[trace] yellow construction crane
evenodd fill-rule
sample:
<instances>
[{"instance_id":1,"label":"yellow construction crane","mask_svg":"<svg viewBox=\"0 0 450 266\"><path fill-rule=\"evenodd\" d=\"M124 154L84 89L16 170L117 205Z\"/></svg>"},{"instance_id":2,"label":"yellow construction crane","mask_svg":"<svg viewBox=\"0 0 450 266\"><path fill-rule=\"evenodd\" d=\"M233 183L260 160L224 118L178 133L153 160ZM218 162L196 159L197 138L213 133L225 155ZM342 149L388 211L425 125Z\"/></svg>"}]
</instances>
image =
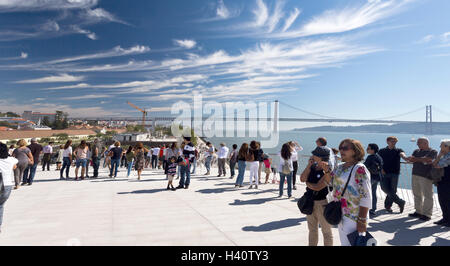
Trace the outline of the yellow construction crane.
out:
<instances>
[{"instance_id":1,"label":"yellow construction crane","mask_svg":"<svg viewBox=\"0 0 450 266\"><path fill-rule=\"evenodd\" d=\"M127 104L138 110L143 113L142 124L142 125L144 128L145 130L145 123L146 117L148 114L148 112L144 109L142 109L133 104L129 102L127 102Z\"/></svg>"}]
</instances>

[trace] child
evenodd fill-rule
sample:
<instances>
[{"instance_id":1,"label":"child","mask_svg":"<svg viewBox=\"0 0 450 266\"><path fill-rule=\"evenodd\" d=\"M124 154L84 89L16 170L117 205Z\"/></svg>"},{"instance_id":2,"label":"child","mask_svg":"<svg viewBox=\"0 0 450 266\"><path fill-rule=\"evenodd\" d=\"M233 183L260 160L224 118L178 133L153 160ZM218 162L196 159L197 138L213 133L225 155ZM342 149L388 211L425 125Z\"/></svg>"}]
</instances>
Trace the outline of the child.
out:
<instances>
[{"instance_id":1,"label":"child","mask_svg":"<svg viewBox=\"0 0 450 266\"><path fill-rule=\"evenodd\" d=\"M264 159L263 161L265 168L266 177L265 184L268 184L268 182L271 172L271 164L270 160L271 160L268 155L264 154Z\"/></svg>"},{"instance_id":2,"label":"child","mask_svg":"<svg viewBox=\"0 0 450 266\"><path fill-rule=\"evenodd\" d=\"M170 190L174 191L176 190L173 185L172 183L173 183L174 176L176 175L177 171L177 161L175 156L174 156L170 158L170 161L169 161L167 170L168 182L167 190Z\"/></svg>"}]
</instances>

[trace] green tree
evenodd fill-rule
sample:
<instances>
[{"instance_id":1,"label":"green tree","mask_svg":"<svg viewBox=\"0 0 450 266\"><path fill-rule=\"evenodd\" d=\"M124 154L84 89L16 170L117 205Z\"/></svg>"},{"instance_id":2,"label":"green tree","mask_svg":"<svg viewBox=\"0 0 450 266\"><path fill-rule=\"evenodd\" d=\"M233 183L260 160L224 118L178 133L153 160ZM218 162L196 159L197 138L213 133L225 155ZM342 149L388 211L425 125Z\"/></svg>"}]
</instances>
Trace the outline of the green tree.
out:
<instances>
[{"instance_id":1,"label":"green tree","mask_svg":"<svg viewBox=\"0 0 450 266\"><path fill-rule=\"evenodd\" d=\"M44 117L42 121L42 125L49 127L52 127L52 124L47 116L45 117Z\"/></svg>"},{"instance_id":2,"label":"green tree","mask_svg":"<svg viewBox=\"0 0 450 266\"><path fill-rule=\"evenodd\" d=\"M54 121L52 125L51 124L52 129L59 130L68 128L68 122L67 120L68 114L63 112L64 111L56 111L55 121Z\"/></svg>"}]
</instances>

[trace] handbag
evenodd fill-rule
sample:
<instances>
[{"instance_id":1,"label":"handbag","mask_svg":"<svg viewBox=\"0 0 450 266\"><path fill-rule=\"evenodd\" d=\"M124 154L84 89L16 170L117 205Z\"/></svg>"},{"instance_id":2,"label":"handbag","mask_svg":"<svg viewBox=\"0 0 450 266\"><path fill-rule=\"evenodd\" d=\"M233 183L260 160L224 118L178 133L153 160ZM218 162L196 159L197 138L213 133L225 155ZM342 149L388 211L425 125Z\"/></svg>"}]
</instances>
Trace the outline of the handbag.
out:
<instances>
[{"instance_id":1,"label":"handbag","mask_svg":"<svg viewBox=\"0 0 450 266\"><path fill-rule=\"evenodd\" d=\"M310 215L313 213L314 203L313 197L313 193L311 193L305 192L303 196L298 200L297 205L301 213L306 215Z\"/></svg>"},{"instance_id":2,"label":"handbag","mask_svg":"<svg viewBox=\"0 0 450 266\"><path fill-rule=\"evenodd\" d=\"M329 224L332 225L337 225L341 222L342 218L342 212L341 201L334 201L327 204L324 209L324 217ZM343 197L345 193L348 186L349 182L352 177L353 171L356 165L355 164L350 172L349 176L343 191L342 192L341 197Z\"/></svg>"},{"instance_id":3,"label":"handbag","mask_svg":"<svg viewBox=\"0 0 450 266\"><path fill-rule=\"evenodd\" d=\"M444 169L442 168L432 168L429 174L430 179L432 180L433 184L437 185L442 179L442 178L444 175Z\"/></svg>"}]
</instances>

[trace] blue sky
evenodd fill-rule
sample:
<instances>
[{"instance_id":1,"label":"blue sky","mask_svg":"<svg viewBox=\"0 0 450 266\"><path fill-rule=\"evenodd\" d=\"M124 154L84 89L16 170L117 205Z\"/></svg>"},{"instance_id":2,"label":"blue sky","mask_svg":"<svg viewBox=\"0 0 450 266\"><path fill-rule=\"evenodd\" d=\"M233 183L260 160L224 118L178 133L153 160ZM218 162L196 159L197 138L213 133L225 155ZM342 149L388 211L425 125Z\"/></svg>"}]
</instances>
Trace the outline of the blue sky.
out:
<instances>
[{"instance_id":1,"label":"blue sky","mask_svg":"<svg viewBox=\"0 0 450 266\"><path fill-rule=\"evenodd\" d=\"M200 0L174 0L168 1L126 0L0 0L0 111L45 111L64 110L75 116L136 116L140 114L127 105L126 100L151 111L153 115L163 115L177 101L191 102L193 92L201 93L205 99L219 102L238 101L271 101L276 99L308 111L334 117L365 119L387 117L423 108L413 113L396 119L425 120L425 105L435 105L434 121L450 121L449 93L450 75L450 22L447 18L450 2L446 0L319 0L315 1L229 0L212 1ZM282 106L281 115L285 117L314 117Z\"/></svg>"}]
</instances>

